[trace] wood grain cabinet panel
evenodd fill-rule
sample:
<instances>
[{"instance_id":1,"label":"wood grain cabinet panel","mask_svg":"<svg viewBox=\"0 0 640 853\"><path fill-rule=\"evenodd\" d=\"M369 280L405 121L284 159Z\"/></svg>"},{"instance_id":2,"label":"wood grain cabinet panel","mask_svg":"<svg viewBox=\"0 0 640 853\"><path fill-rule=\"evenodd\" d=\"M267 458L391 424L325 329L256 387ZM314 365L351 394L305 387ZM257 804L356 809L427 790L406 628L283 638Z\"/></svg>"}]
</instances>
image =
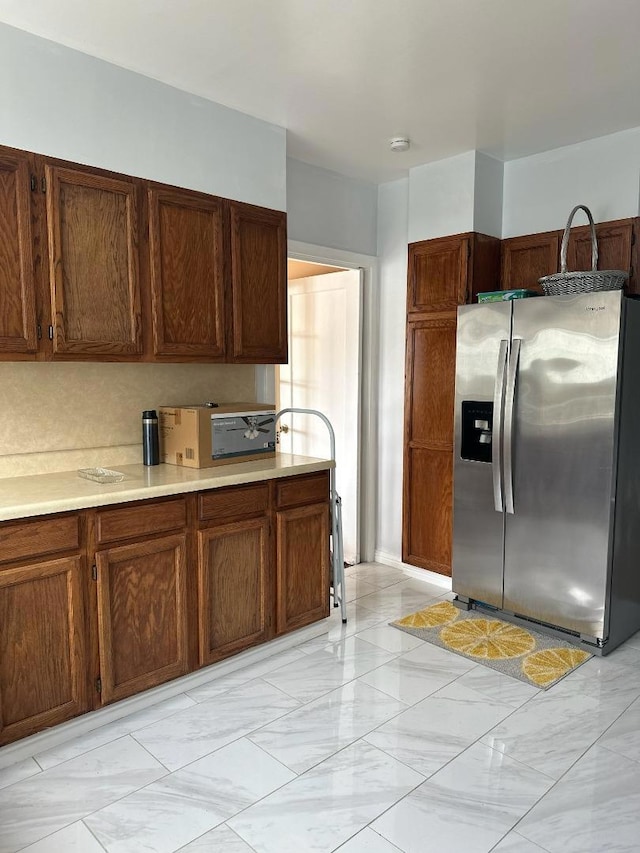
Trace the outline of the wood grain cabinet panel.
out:
<instances>
[{"instance_id":1,"label":"wood grain cabinet panel","mask_svg":"<svg viewBox=\"0 0 640 853\"><path fill-rule=\"evenodd\" d=\"M531 289L539 293L543 292L537 280L541 277L558 272L559 268L559 256L561 233L556 231L511 238L502 241L501 250L501 287L505 290L526 288Z\"/></svg>"},{"instance_id":2,"label":"wood grain cabinet panel","mask_svg":"<svg viewBox=\"0 0 640 853\"><path fill-rule=\"evenodd\" d=\"M65 551L78 550L80 546L80 516L75 514L65 514L57 517L39 517L29 520L11 521L0 523L0 563L4 563L59 553Z\"/></svg>"},{"instance_id":3,"label":"wood grain cabinet panel","mask_svg":"<svg viewBox=\"0 0 640 853\"><path fill-rule=\"evenodd\" d=\"M122 540L140 538L148 534L158 534L184 528L187 522L186 503L184 497L167 500L145 501L132 506L128 505L97 510L96 540L99 545Z\"/></svg>"},{"instance_id":4,"label":"wood grain cabinet panel","mask_svg":"<svg viewBox=\"0 0 640 853\"><path fill-rule=\"evenodd\" d=\"M28 155L17 152L0 155L0 353L35 353L37 349L36 306L33 248L31 225L31 167Z\"/></svg>"},{"instance_id":5,"label":"wood grain cabinet panel","mask_svg":"<svg viewBox=\"0 0 640 853\"><path fill-rule=\"evenodd\" d=\"M267 482L245 486L216 489L199 495L199 517L201 521L224 523L265 513L269 505L269 487Z\"/></svg>"},{"instance_id":6,"label":"wood grain cabinet panel","mask_svg":"<svg viewBox=\"0 0 640 853\"><path fill-rule=\"evenodd\" d=\"M407 359L406 368L407 386L406 415L406 439L410 442L427 442L433 446L453 449L455 367L457 318L450 316L412 322L407 326Z\"/></svg>"},{"instance_id":7,"label":"wood grain cabinet panel","mask_svg":"<svg viewBox=\"0 0 640 853\"><path fill-rule=\"evenodd\" d=\"M137 184L133 179L117 178L46 164L45 169L47 188L47 216L54 355L132 357L142 353L141 309L138 270Z\"/></svg>"},{"instance_id":8,"label":"wood grain cabinet panel","mask_svg":"<svg viewBox=\"0 0 640 853\"><path fill-rule=\"evenodd\" d=\"M276 561L277 587L276 627L279 634L301 627L329 615L329 511L328 502L278 511L276 515L277 532Z\"/></svg>"},{"instance_id":9,"label":"wood grain cabinet panel","mask_svg":"<svg viewBox=\"0 0 640 853\"><path fill-rule=\"evenodd\" d=\"M231 360L240 362L261 363L286 363L287 356L286 213L229 201L230 221L232 311L233 318Z\"/></svg>"},{"instance_id":10,"label":"wood grain cabinet panel","mask_svg":"<svg viewBox=\"0 0 640 853\"><path fill-rule=\"evenodd\" d=\"M116 547L100 552L96 555L98 594L98 625L103 703L115 701L184 674L188 671L186 547L186 534L162 537L149 541Z\"/></svg>"},{"instance_id":11,"label":"wood grain cabinet panel","mask_svg":"<svg viewBox=\"0 0 640 853\"><path fill-rule=\"evenodd\" d=\"M329 492L329 474L327 470L310 476L298 476L281 480L276 482L276 508L285 508L327 500Z\"/></svg>"},{"instance_id":12,"label":"wood grain cabinet panel","mask_svg":"<svg viewBox=\"0 0 640 853\"><path fill-rule=\"evenodd\" d=\"M633 219L596 224L596 232L598 248L598 270L612 269L630 272L633 266L632 253L634 242ZM567 255L568 270L591 270L592 262L591 254L592 250L591 234L589 226L581 226L571 229ZM628 291L634 292L633 285Z\"/></svg>"},{"instance_id":13,"label":"wood grain cabinet panel","mask_svg":"<svg viewBox=\"0 0 640 853\"><path fill-rule=\"evenodd\" d=\"M80 556L0 571L0 745L69 719L88 710L87 671L84 613Z\"/></svg>"},{"instance_id":14,"label":"wood grain cabinet panel","mask_svg":"<svg viewBox=\"0 0 640 853\"><path fill-rule=\"evenodd\" d=\"M270 542L268 519L263 517L215 527L199 532L199 560L198 567L200 664L205 665L268 639L270 624L271 595L269 546Z\"/></svg>"},{"instance_id":15,"label":"wood grain cabinet panel","mask_svg":"<svg viewBox=\"0 0 640 853\"><path fill-rule=\"evenodd\" d=\"M208 360L222 360L225 355L224 227L224 203L222 199L182 190L153 187L148 189L150 272L153 342L153 351L156 356L182 356Z\"/></svg>"},{"instance_id":16,"label":"wood grain cabinet panel","mask_svg":"<svg viewBox=\"0 0 640 853\"><path fill-rule=\"evenodd\" d=\"M453 498L453 451L421 447L411 447L406 452L404 487L404 515L403 560L408 563L446 575L451 575L452 514Z\"/></svg>"},{"instance_id":17,"label":"wood grain cabinet panel","mask_svg":"<svg viewBox=\"0 0 640 853\"><path fill-rule=\"evenodd\" d=\"M408 313L440 311L453 308L467 301L470 248L470 240L468 236L429 240L414 243L409 245L407 309Z\"/></svg>"}]
</instances>

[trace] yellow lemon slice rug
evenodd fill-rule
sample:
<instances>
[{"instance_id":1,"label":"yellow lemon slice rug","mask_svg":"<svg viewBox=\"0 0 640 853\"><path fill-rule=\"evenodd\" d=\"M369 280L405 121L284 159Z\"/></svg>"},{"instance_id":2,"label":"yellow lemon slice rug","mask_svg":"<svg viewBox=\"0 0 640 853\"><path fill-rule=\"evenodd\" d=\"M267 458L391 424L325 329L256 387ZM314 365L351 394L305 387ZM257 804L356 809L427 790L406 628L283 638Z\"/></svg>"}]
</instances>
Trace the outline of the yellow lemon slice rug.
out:
<instances>
[{"instance_id":1,"label":"yellow lemon slice rug","mask_svg":"<svg viewBox=\"0 0 640 853\"><path fill-rule=\"evenodd\" d=\"M435 603L392 623L393 626L427 641L541 688L546 689L593 656L588 652L562 640L505 621L483 612L458 610L450 601Z\"/></svg>"}]
</instances>

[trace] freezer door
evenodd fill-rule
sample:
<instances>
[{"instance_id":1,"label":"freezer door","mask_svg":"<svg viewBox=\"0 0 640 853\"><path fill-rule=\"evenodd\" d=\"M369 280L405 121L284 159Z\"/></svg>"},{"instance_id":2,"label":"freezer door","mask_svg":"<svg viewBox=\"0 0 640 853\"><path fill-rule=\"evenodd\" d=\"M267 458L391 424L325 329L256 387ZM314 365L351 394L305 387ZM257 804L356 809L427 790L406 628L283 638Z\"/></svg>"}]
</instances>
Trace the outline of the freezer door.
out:
<instances>
[{"instance_id":1,"label":"freezer door","mask_svg":"<svg viewBox=\"0 0 640 853\"><path fill-rule=\"evenodd\" d=\"M501 302L466 306L458 308L455 404L454 489L452 586L454 593L501 607L503 592L503 569L504 501L501 471L501 426L511 322L511 302Z\"/></svg>"},{"instance_id":2,"label":"freezer door","mask_svg":"<svg viewBox=\"0 0 640 853\"><path fill-rule=\"evenodd\" d=\"M604 637L610 520L612 509L616 397L622 304L620 291L530 299L514 305L512 356L507 383L504 448L506 455L511 442L511 460L505 460L505 502L507 507L505 537L504 609L590 637ZM508 418L513 391L513 419ZM519 364L514 363L519 340Z\"/></svg>"}]
</instances>

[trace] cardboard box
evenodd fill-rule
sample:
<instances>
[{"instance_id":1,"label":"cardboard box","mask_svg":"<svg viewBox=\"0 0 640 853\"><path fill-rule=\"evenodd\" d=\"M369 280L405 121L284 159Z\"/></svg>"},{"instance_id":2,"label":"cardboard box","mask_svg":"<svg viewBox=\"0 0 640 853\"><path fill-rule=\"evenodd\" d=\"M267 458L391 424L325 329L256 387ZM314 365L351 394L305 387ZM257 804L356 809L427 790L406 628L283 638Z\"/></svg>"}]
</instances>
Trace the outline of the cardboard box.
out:
<instances>
[{"instance_id":1,"label":"cardboard box","mask_svg":"<svg viewBox=\"0 0 640 853\"><path fill-rule=\"evenodd\" d=\"M159 408L160 454L161 462L192 468L202 468L266 458L275 457L275 407L269 404L247 403L236 403L212 407L206 404L190 406Z\"/></svg>"}]
</instances>

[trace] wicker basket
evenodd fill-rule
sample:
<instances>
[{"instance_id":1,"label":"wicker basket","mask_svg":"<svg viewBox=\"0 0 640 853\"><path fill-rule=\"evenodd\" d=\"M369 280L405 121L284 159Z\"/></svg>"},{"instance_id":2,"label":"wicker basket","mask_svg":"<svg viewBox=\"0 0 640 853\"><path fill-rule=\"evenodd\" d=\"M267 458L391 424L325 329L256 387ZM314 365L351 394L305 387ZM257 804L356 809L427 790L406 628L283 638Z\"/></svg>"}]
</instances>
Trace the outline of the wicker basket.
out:
<instances>
[{"instance_id":1,"label":"wicker basket","mask_svg":"<svg viewBox=\"0 0 640 853\"><path fill-rule=\"evenodd\" d=\"M559 273L542 277L538 280L546 295L560 295L622 289L629 277L628 273L620 270L597 270L598 255L597 240L594 222L590 211L585 205L577 205L570 213L563 236L560 255L561 269ZM567 272L567 252L571 226L574 215L580 209L585 212L589 220L591 232L592 250L592 270Z\"/></svg>"}]
</instances>

